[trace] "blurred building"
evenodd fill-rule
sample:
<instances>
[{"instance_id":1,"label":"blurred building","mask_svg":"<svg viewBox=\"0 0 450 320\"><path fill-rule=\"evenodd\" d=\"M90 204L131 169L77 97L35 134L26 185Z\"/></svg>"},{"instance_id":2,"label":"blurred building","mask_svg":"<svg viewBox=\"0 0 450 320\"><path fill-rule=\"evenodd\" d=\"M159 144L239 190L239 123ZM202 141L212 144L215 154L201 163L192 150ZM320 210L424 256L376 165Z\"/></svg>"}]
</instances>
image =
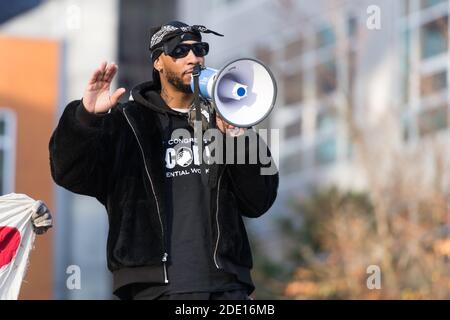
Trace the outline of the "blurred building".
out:
<instances>
[{"instance_id":1,"label":"blurred building","mask_svg":"<svg viewBox=\"0 0 450 320\"><path fill-rule=\"evenodd\" d=\"M289 214L289 199L307 194L316 187L332 184L351 189L365 189L365 177L355 158L345 112L350 106L359 120L368 125L383 121L383 114L393 109L400 115L394 122L395 132L390 138L403 148L417 147L429 138L438 136L448 140L450 119L448 86L449 80L448 20L449 4L447 0L317 0L313 2L290 0L201 0L179 1L59 0L0 2L0 189L2 193L21 192L46 202L56 217L54 229L36 241L21 298L96 299L111 298L111 280L106 265L107 216L104 209L95 199L76 195L54 185L50 178L47 146L50 135L67 102L81 97L90 74L103 61L115 61L119 64L118 84L129 90L136 84L150 78L148 47L148 27L177 18L190 24L202 24L224 34L224 38L208 35L203 36L212 45L207 60L208 66L218 68L226 62L238 57L255 57L266 63L274 73L278 83L278 99L273 114L260 126L280 129L280 141L271 146L279 150L280 184L279 196L270 213L255 221L247 220L256 239L273 258L281 260L284 244L277 236L276 219L279 214ZM81 267L81 289L69 289L66 284L72 265Z\"/></svg>"},{"instance_id":2,"label":"blurred building","mask_svg":"<svg viewBox=\"0 0 450 320\"><path fill-rule=\"evenodd\" d=\"M38 238L30 259L30 266L21 291L21 299L39 299L104 298L110 296L110 285L105 263L107 221L104 209L90 199L72 194L54 185L49 172L48 147L50 136L64 107L68 101L81 98L85 84L93 68L104 59L115 60L117 44L117 1L42 1L39 6L10 18L0 25L0 33L2 41L2 84L0 88L12 102L7 103L11 117L16 117L16 134L18 138L13 145L18 152L9 174L18 184L11 190L26 193L36 199L43 199L49 206L54 216L54 228L47 234ZM79 266L81 273L81 290L69 290L66 285L71 265ZM101 37L102 46L96 45ZM9 97L15 91L15 96Z\"/></svg>"},{"instance_id":3,"label":"blurred building","mask_svg":"<svg viewBox=\"0 0 450 320\"><path fill-rule=\"evenodd\" d=\"M23 193L37 200L41 199L52 207L54 202L53 184L51 179L48 165L47 138L51 132L57 107L58 91L58 45L55 41L44 39L24 39L5 36L0 36L0 187L1 194L16 193ZM30 258L33 263L33 267L29 269L22 287L21 298L27 299L34 298L46 299L52 297L53 267L51 263L53 257L52 246L54 235L51 231L43 237L37 237L35 244L36 249L31 252Z\"/></svg>"},{"instance_id":4,"label":"blurred building","mask_svg":"<svg viewBox=\"0 0 450 320\"><path fill-rule=\"evenodd\" d=\"M449 4L447 0L405 0L399 1L383 0L357 1L335 0L302 1L288 0L218 0L212 1L195 0L178 4L178 17L190 23L203 24L225 35L224 39L210 36L211 50L206 64L216 68L237 57L256 57L269 65L278 81L278 97L276 106L267 125L280 131L280 194L271 212L254 223L248 221L259 237L264 249L275 258L282 259L283 246L275 232L277 215L290 213L289 201L294 197L303 197L314 189L329 185L336 185L344 189L364 190L366 183L365 177L354 156L346 111L350 106L359 122L368 126L383 121L383 115L394 108L399 116L395 121L391 139L401 147L417 146L429 137L439 135L448 140L449 128L449 110L448 71L449 62L448 39L448 22Z\"/></svg>"},{"instance_id":5,"label":"blurred building","mask_svg":"<svg viewBox=\"0 0 450 320\"><path fill-rule=\"evenodd\" d=\"M151 77L151 61L149 49L149 42L150 40L149 31L151 27L160 25L175 18L175 0L155 0L151 1L129 0L126 1L120 1L119 20L119 30L118 59L120 70L118 74L118 82L120 86L130 90L137 84L142 82L149 81Z\"/></svg>"},{"instance_id":6,"label":"blurred building","mask_svg":"<svg viewBox=\"0 0 450 320\"><path fill-rule=\"evenodd\" d=\"M67 103L82 96L89 77L102 61L117 62L120 68L116 82L130 90L135 85L150 78L148 43L148 28L174 18L174 1L131 1L105 0L95 1L73 0L60 1L52 0L42 1L0 2L0 102L0 189L2 193L21 192L46 202L54 215L54 229L44 236L37 238L36 247L31 256L29 269L21 291L21 299L113 299L111 292L111 276L106 265L106 243L108 224L106 211L95 199L74 194L55 185L50 176L48 158L48 143L52 132ZM79 271L81 288L71 288L66 282Z\"/></svg>"}]
</instances>

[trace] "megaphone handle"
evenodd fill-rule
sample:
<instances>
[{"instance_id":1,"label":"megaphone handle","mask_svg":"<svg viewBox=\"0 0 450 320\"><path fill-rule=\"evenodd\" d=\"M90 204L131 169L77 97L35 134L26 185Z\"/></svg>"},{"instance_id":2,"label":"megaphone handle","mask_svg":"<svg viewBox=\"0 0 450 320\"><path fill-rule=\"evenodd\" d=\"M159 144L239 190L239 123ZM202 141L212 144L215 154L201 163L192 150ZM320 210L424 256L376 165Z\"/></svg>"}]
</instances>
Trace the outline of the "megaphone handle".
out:
<instances>
[{"instance_id":1,"label":"megaphone handle","mask_svg":"<svg viewBox=\"0 0 450 320\"><path fill-rule=\"evenodd\" d=\"M202 123L200 102L199 77L201 71L201 67L199 64L195 64L192 75L194 84L194 102L193 102L195 110L196 115L196 119L195 119L197 123ZM200 166L202 181L207 179L206 175L205 164L203 160L203 152L202 147L203 143L201 143L203 134L202 129L199 130L202 132L198 132L198 127L196 124L194 127L194 137L196 137L198 142L198 146L197 150L200 161ZM202 128L203 126L199 127Z\"/></svg>"},{"instance_id":2,"label":"megaphone handle","mask_svg":"<svg viewBox=\"0 0 450 320\"><path fill-rule=\"evenodd\" d=\"M216 111L214 107L215 106L211 106L210 119L209 118L210 128L217 128L216 119Z\"/></svg>"},{"instance_id":3,"label":"megaphone handle","mask_svg":"<svg viewBox=\"0 0 450 320\"><path fill-rule=\"evenodd\" d=\"M201 115L199 93L199 76L201 72L201 68L200 64L196 64L194 67L193 73L192 73L194 84L194 105L196 112L196 121L201 121Z\"/></svg>"}]
</instances>

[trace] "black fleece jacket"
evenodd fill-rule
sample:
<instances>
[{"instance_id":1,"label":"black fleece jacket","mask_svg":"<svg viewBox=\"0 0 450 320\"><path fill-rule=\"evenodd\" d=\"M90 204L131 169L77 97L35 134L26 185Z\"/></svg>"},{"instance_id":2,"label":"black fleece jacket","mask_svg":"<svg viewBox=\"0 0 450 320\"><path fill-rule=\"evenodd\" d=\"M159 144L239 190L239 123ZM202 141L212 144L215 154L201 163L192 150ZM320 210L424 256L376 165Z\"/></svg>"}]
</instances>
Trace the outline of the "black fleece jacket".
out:
<instances>
[{"instance_id":1,"label":"black fleece jacket","mask_svg":"<svg viewBox=\"0 0 450 320\"><path fill-rule=\"evenodd\" d=\"M68 104L49 142L51 174L57 184L73 192L94 197L106 207L109 223L107 246L107 261L109 270L113 273L115 294L124 285L135 282L168 283L165 265L167 256L164 194L165 156L162 143L162 128L158 115L175 112L166 105L152 83L148 82L135 87L132 92L133 100L118 105L105 114L99 115L88 113L80 99ZM278 173L271 175L260 175L260 169L265 166L258 160L258 164L232 164L220 165L217 170L217 185L211 189L211 233L214 250L212 254L217 267L240 276L239 268L252 269L252 256L242 216L257 218L270 208L276 198L278 185ZM260 147L267 148L260 138ZM250 279L239 279L246 282Z\"/></svg>"}]
</instances>

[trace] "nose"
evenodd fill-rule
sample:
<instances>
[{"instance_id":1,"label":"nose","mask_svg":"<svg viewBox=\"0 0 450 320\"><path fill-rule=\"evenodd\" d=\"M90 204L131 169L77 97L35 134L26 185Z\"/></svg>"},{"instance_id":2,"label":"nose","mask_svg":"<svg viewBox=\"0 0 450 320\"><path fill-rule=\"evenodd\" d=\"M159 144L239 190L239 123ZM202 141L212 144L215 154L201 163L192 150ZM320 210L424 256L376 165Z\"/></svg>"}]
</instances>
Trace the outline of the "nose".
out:
<instances>
[{"instance_id":1,"label":"nose","mask_svg":"<svg viewBox=\"0 0 450 320\"><path fill-rule=\"evenodd\" d=\"M186 57L188 63L191 64L197 64L202 62L203 57L198 57L193 53L192 48L188 53Z\"/></svg>"}]
</instances>

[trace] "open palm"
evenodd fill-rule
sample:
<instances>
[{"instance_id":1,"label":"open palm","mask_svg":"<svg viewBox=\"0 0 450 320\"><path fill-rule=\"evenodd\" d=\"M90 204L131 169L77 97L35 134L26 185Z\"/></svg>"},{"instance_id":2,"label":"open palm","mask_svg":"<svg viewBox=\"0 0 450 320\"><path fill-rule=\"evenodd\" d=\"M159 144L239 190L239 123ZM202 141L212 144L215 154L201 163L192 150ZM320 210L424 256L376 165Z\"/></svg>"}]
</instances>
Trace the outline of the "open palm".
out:
<instances>
[{"instance_id":1,"label":"open palm","mask_svg":"<svg viewBox=\"0 0 450 320\"><path fill-rule=\"evenodd\" d=\"M110 85L118 69L117 64L103 62L99 68L95 70L90 79L83 96L83 103L88 112L93 113L104 113L116 105L118 100L126 90L122 88L117 89L111 96L110 91Z\"/></svg>"}]
</instances>

